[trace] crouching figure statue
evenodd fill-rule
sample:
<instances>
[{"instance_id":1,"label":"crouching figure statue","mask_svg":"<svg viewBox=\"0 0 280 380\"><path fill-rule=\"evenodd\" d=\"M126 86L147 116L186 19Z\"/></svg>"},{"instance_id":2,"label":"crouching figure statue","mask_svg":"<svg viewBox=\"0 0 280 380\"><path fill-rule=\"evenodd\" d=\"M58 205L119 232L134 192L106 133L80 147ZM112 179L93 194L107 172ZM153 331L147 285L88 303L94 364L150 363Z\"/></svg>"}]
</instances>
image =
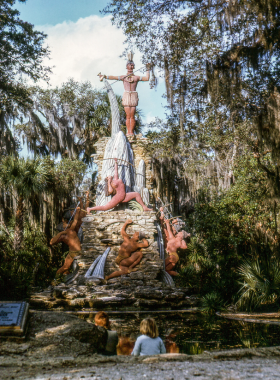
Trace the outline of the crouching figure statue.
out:
<instances>
[{"instance_id":1,"label":"crouching figure statue","mask_svg":"<svg viewBox=\"0 0 280 380\"><path fill-rule=\"evenodd\" d=\"M126 231L127 226L133 222L130 219L126 221L121 230L121 234L124 240L119 249L118 255L115 262L119 265L120 270L114 272L108 276L105 277L105 281L109 280L109 279L130 273L131 271L135 271L135 266L140 263L141 259L142 259L143 255L141 248L146 248L149 246L149 242L146 240L145 235L141 232L135 232L133 236L130 238ZM140 239L143 242L139 242Z\"/></svg>"}]
</instances>

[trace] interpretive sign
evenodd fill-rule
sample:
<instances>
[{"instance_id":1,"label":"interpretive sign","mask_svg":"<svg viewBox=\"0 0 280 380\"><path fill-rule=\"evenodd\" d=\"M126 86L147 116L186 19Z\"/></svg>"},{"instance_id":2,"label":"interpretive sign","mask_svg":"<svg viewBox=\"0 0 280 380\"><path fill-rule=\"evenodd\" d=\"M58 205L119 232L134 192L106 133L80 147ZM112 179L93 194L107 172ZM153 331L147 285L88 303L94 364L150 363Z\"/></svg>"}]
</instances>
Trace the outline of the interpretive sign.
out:
<instances>
[{"instance_id":1,"label":"interpretive sign","mask_svg":"<svg viewBox=\"0 0 280 380\"><path fill-rule=\"evenodd\" d=\"M29 304L25 302L12 302L14 301L8 302L9 301L3 302L0 301L0 335L22 335L25 330L28 312Z\"/></svg>"}]
</instances>

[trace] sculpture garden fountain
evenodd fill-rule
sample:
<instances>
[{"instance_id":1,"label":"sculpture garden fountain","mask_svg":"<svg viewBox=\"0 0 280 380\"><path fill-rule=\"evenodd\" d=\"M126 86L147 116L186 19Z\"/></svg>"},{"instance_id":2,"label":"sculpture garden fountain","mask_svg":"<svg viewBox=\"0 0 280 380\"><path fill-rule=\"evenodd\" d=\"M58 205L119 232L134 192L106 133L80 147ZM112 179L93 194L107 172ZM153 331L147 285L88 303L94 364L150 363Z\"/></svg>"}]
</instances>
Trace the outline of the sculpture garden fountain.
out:
<instances>
[{"instance_id":1,"label":"sculpture garden fountain","mask_svg":"<svg viewBox=\"0 0 280 380\"><path fill-rule=\"evenodd\" d=\"M117 307L121 309L129 308L183 308L196 304L196 299L190 296L190 290L175 288L174 282L170 275L164 271L165 253L161 229L158 223L155 211L144 211L128 209L128 204L124 203L106 211L98 211L83 218L83 239L81 255L74 257L78 267L75 271L75 275L70 276L67 281L31 296L30 303L38 307L77 309L88 308L94 309ZM96 144L95 160L98 166L98 180L96 206L106 205L113 196L106 194L106 177L114 175L115 162L113 158L118 158L118 177L125 186L125 193L138 192L147 206L152 198L150 193L152 180L151 161L144 152L143 145L147 144L147 140L140 135L127 138L121 130L118 106L114 93L108 82L104 79L104 85L109 97L112 115L112 124L111 137L104 138ZM119 277L113 278L104 283L104 277L118 270L118 265L115 261L122 241L120 231L126 219L131 219L132 223L127 228L127 234L130 235L141 230L145 233L149 246L141 249L143 257L133 270Z\"/></svg>"}]
</instances>

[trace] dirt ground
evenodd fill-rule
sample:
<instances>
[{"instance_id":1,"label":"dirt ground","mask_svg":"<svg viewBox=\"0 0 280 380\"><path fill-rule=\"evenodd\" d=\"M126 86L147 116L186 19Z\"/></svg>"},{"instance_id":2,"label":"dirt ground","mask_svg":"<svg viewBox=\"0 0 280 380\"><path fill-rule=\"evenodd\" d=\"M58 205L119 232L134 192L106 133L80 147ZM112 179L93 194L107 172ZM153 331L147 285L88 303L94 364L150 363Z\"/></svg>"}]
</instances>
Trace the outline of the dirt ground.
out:
<instances>
[{"instance_id":1,"label":"dirt ground","mask_svg":"<svg viewBox=\"0 0 280 380\"><path fill-rule=\"evenodd\" d=\"M92 379L126 380L133 379L158 379L162 380L193 379L225 379L229 380L246 379L279 379L280 367L280 347L245 349L204 352L200 355L168 354L147 357L121 356L106 357L97 353L104 344L104 335L96 326L74 316L60 313L36 312L31 315L27 336L25 340L0 340L0 379L7 380L15 379L24 380L35 379L49 380Z\"/></svg>"}]
</instances>

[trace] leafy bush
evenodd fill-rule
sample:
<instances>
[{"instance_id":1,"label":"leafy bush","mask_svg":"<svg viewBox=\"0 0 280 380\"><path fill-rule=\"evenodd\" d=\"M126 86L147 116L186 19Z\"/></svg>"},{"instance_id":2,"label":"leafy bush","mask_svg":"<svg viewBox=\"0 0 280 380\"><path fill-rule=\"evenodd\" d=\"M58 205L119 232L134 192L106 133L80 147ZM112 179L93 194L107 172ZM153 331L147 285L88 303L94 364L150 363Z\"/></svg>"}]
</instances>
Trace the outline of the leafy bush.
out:
<instances>
[{"instance_id":1,"label":"leafy bush","mask_svg":"<svg viewBox=\"0 0 280 380\"><path fill-rule=\"evenodd\" d=\"M201 306L203 311L208 314L214 314L219 311L221 311L225 309L225 302L224 300L218 292L212 291L214 292L209 293L202 297L201 302Z\"/></svg>"},{"instance_id":2,"label":"leafy bush","mask_svg":"<svg viewBox=\"0 0 280 380\"><path fill-rule=\"evenodd\" d=\"M258 308L262 305L269 304L277 304L279 307L280 291L280 266L278 261L271 258L266 259L264 257L260 262L259 260L253 261L244 261L240 267L239 272L242 279L240 283L242 286L240 290L241 295L238 304L240 307L250 311Z\"/></svg>"},{"instance_id":3,"label":"leafy bush","mask_svg":"<svg viewBox=\"0 0 280 380\"><path fill-rule=\"evenodd\" d=\"M19 300L27 297L34 286L41 288L46 287L54 277L56 270L60 263L60 253L59 249L50 251L44 234L37 230L30 227L25 221L24 238L21 250L15 250L13 247L13 238L14 230L13 221L12 220L6 231L1 230L0 241L0 291L2 300Z\"/></svg>"},{"instance_id":4,"label":"leafy bush","mask_svg":"<svg viewBox=\"0 0 280 380\"><path fill-rule=\"evenodd\" d=\"M266 174L258 167L256 159L245 155L236 164L234 173L235 177L235 182L228 190L210 194L207 189L201 190L193 213L189 215L187 221L191 228L192 238L185 256L181 261L180 275L177 282L181 285L196 286L204 299L205 308L211 310L212 306L207 303L217 303L217 308L223 299L224 305L236 304L244 309L252 309L266 303L270 305L278 302L279 274L277 260L279 256L279 234L277 228L277 219L279 215L278 202L268 200L270 192ZM242 279L242 289L240 298L240 275Z\"/></svg>"}]
</instances>

